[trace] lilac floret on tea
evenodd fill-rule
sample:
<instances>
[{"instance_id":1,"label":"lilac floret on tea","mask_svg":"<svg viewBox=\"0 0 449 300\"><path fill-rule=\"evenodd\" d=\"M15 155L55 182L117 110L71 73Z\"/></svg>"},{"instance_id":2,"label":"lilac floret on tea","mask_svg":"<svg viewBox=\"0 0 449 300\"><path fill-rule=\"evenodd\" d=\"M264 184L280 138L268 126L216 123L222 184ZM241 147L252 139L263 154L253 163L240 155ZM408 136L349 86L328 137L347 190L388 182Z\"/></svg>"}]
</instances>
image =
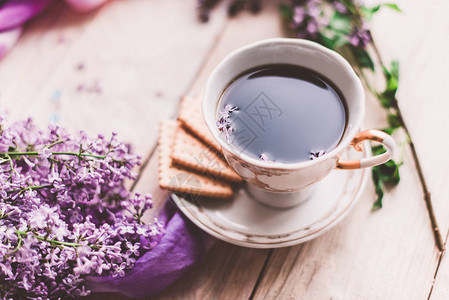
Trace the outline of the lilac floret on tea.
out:
<instances>
[{"instance_id":1,"label":"lilac floret on tea","mask_svg":"<svg viewBox=\"0 0 449 300\"><path fill-rule=\"evenodd\" d=\"M261 161L270 161L270 160L266 154L262 153L259 155L260 162Z\"/></svg>"},{"instance_id":2,"label":"lilac floret on tea","mask_svg":"<svg viewBox=\"0 0 449 300\"><path fill-rule=\"evenodd\" d=\"M311 160L314 160L324 155L325 154L325 150L321 150L316 152L311 152L310 157Z\"/></svg>"},{"instance_id":3,"label":"lilac floret on tea","mask_svg":"<svg viewBox=\"0 0 449 300\"><path fill-rule=\"evenodd\" d=\"M238 111L239 109L238 107L230 105L226 105L225 108L225 112L226 110L229 114L230 113L234 111Z\"/></svg>"},{"instance_id":4,"label":"lilac floret on tea","mask_svg":"<svg viewBox=\"0 0 449 300\"><path fill-rule=\"evenodd\" d=\"M216 123L217 127L220 132L224 133L227 143L231 142L230 141L230 135L234 130L234 129L231 125L230 114L235 111L239 111L239 108L234 106L228 105L226 105L224 109L218 113L219 117L218 121Z\"/></svg>"},{"instance_id":5,"label":"lilac floret on tea","mask_svg":"<svg viewBox=\"0 0 449 300\"><path fill-rule=\"evenodd\" d=\"M234 130L234 128L232 127L228 127L223 129L223 133L225 134L225 138L228 144L229 142L230 144L230 135Z\"/></svg>"},{"instance_id":6,"label":"lilac floret on tea","mask_svg":"<svg viewBox=\"0 0 449 300\"><path fill-rule=\"evenodd\" d=\"M218 130L222 132L226 129L231 127L231 123L229 119L230 118L227 118L221 117L216 123Z\"/></svg>"}]
</instances>

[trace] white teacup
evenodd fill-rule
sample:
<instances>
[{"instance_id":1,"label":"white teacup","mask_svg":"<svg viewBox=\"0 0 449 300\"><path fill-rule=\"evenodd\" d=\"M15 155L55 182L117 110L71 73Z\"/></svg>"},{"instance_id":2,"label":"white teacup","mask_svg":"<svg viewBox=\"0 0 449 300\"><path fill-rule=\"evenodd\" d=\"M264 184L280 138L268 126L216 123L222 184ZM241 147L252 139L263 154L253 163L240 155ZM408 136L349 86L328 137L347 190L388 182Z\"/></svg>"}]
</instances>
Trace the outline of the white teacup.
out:
<instances>
[{"instance_id":1,"label":"white teacup","mask_svg":"<svg viewBox=\"0 0 449 300\"><path fill-rule=\"evenodd\" d=\"M298 39L276 38L257 42L234 51L225 58L213 71L207 81L203 96L202 109L205 122L215 140L221 145L224 156L230 165L248 184L249 189L256 199L272 206L281 207L288 207L299 203L311 195L313 185L330 173L334 168L347 169L353 169L370 167L382 164L391 159L394 149L394 140L386 133L376 130L367 130L359 133L364 117L364 108L365 96L362 84L350 65L341 55L318 44L310 41ZM341 92L347 105L347 125L341 141L335 149L314 160L295 163L281 163L262 161L249 156L227 142L223 135L216 126L218 102L222 93L232 80L249 69L270 64L287 64L301 66L315 71L329 79ZM383 154L354 161L349 161L340 159L343 152L351 143L357 151L362 151L360 143L365 140L372 140L383 144L388 150Z\"/></svg>"}]
</instances>

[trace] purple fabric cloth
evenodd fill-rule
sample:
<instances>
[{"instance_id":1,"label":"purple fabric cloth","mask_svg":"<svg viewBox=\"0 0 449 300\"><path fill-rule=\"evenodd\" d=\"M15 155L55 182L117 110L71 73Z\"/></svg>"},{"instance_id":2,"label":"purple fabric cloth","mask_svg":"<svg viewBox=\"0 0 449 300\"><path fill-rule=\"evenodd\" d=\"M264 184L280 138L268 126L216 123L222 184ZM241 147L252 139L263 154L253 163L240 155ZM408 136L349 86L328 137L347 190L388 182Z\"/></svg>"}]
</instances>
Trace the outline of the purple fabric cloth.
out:
<instances>
[{"instance_id":1,"label":"purple fabric cloth","mask_svg":"<svg viewBox=\"0 0 449 300\"><path fill-rule=\"evenodd\" d=\"M39 14L50 4L54 1L52 0L8 0L0 9L0 32L22 25L25 22Z\"/></svg>"},{"instance_id":2,"label":"purple fabric cloth","mask_svg":"<svg viewBox=\"0 0 449 300\"><path fill-rule=\"evenodd\" d=\"M160 292L173 283L211 247L215 239L197 227L186 218L175 206L171 201L168 200L158 220L165 222L165 228L166 232L158 244L151 250L138 259L133 269L123 277L101 276L94 276L87 278L88 288L95 292L118 292L131 297L146 297Z\"/></svg>"},{"instance_id":3,"label":"purple fabric cloth","mask_svg":"<svg viewBox=\"0 0 449 300\"><path fill-rule=\"evenodd\" d=\"M13 47L21 33L21 26L26 22L44 11L54 0L7 0L4 4L0 6L0 59ZM97 8L109 0L65 0L68 5L73 9L80 12L87 12Z\"/></svg>"}]
</instances>

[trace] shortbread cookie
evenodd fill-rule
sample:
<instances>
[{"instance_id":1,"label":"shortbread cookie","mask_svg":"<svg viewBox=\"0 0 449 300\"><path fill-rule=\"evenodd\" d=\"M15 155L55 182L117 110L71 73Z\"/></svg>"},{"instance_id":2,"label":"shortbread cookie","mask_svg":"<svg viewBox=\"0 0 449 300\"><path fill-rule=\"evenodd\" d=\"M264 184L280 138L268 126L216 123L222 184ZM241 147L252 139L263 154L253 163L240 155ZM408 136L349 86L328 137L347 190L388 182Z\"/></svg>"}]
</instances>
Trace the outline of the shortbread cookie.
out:
<instances>
[{"instance_id":1,"label":"shortbread cookie","mask_svg":"<svg viewBox=\"0 0 449 300\"><path fill-rule=\"evenodd\" d=\"M159 144L159 184L161 188L176 192L215 198L227 198L232 196L233 192L231 186L208 177L184 170L184 169L172 166L171 158L170 157L172 152L174 139L176 130L179 126L178 122L174 120L165 120L160 123L158 146Z\"/></svg>"},{"instance_id":2,"label":"shortbread cookie","mask_svg":"<svg viewBox=\"0 0 449 300\"><path fill-rule=\"evenodd\" d=\"M231 168L224 159L217 155L215 149L203 143L187 132L185 130L182 126L178 126L176 135L173 147L173 151L171 157L173 163L194 171L201 174L206 174L210 175L214 178L222 179L236 183L240 183L242 180L240 176Z\"/></svg>"},{"instance_id":3,"label":"shortbread cookie","mask_svg":"<svg viewBox=\"0 0 449 300\"><path fill-rule=\"evenodd\" d=\"M201 100L201 96L193 98L193 97L186 96L183 99L180 106L180 110L178 118L182 125L184 127L195 136L199 138L203 142L207 145L209 145L215 149L220 156L221 154L221 146L215 140L209 131L205 123L202 115Z\"/></svg>"}]
</instances>

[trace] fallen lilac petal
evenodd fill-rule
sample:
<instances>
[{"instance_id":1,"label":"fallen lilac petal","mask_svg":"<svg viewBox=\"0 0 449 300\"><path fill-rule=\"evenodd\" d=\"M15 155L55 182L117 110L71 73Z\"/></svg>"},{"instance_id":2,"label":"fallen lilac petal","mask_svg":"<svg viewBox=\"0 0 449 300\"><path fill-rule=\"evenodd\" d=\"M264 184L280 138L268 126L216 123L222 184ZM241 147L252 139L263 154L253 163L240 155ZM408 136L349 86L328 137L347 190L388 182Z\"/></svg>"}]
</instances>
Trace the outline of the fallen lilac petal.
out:
<instances>
[{"instance_id":1,"label":"fallen lilac petal","mask_svg":"<svg viewBox=\"0 0 449 300\"><path fill-rule=\"evenodd\" d=\"M15 0L13 1L8 1L1 7L0 12L0 31L11 29L20 25L39 14L47 8L54 0Z\"/></svg>"},{"instance_id":2,"label":"fallen lilac petal","mask_svg":"<svg viewBox=\"0 0 449 300\"><path fill-rule=\"evenodd\" d=\"M188 269L192 265L202 257L213 244L216 240L201 230L184 217L180 211L168 200L160 216L160 220L165 223L165 234L158 243L151 251L147 252L135 262L134 268L127 272L125 277L115 276L93 276L87 277L87 282L88 288L95 292L118 292L131 297L146 297L160 292L182 276Z\"/></svg>"},{"instance_id":3,"label":"fallen lilac petal","mask_svg":"<svg viewBox=\"0 0 449 300\"><path fill-rule=\"evenodd\" d=\"M4 57L4 56L16 43L21 35L22 29L21 27L18 27L11 30L3 32L0 33L0 59Z\"/></svg>"},{"instance_id":4,"label":"fallen lilac petal","mask_svg":"<svg viewBox=\"0 0 449 300\"><path fill-rule=\"evenodd\" d=\"M66 3L74 10L80 12L88 12L95 9L105 3L108 0L65 0Z\"/></svg>"}]
</instances>

